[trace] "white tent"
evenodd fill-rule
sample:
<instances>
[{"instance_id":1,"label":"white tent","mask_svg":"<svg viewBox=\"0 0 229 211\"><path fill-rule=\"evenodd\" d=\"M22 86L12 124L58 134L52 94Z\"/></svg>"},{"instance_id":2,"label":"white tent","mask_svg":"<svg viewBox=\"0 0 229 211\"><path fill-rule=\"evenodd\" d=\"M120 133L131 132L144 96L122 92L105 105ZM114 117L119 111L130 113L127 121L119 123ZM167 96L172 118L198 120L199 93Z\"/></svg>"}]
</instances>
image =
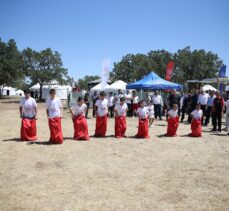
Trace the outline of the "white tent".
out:
<instances>
[{"instance_id":1,"label":"white tent","mask_svg":"<svg viewBox=\"0 0 229 211\"><path fill-rule=\"evenodd\" d=\"M107 91L117 92L119 90L125 91L126 89L126 85L128 84L123 81L119 80L117 81L112 84L107 88L105 88L105 91L109 92Z\"/></svg>"},{"instance_id":2,"label":"white tent","mask_svg":"<svg viewBox=\"0 0 229 211\"><path fill-rule=\"evenodd\" d=\"M109 89L110 85L106 84L107 85L103 88L105 89L102 89L102 84L100 83L95 86L91 88L90 92L99 91L97 92L102 91L106 91L104 90Z\"/></svg>"},{"instance_id":3,"label":"white tent","mask_svg":"<svg viewBox=\"0 0 229 211\"><path fill-rule=\"evenodd\" d=\"M3 91L1 87L2 95L5 96L15 96L16 94L16 89L15 88L6 86L7 87L3 87Z\"/></svg>"},{"instance_id":4,"label":"white tent","mask_svg":"<svg viewBox=\"0 0 229 211\"><path fill-rule=\"evenodd\" d=\"M217 89L210 85L205 85L200 89L203 89L205 91L209 90L214 91L218 90Z\"/></svg>"},{"instance_id":5,"label":"white tent","mask_svg":"<svg viewBox=\"0 0 229 211\"><path fill-rule=\"evenodd\" d=\"M19 89L20 90L16 90L16 95L19 96L24 96L24 92L23 91Z\"/></svg>"},{"instance_id":6,"label":"white tent","mask_svg":"<svg viewBox=\"0 0 229 211\"><path fill-rule=\"evenodd\" d=\"M73 91L72 90L72 87L68 85L59 85L57 81L53 80L49 85L44 85L42 88L42 99L45 100L49 98L49 90L51 89L55 89L56 91L56 96L61 99L66 100L68 96L69 92ZM38 84L36 84L29 89L33 91L38 91L39 93L40 89L40 85Z\"/></svg>"}]
</instances>

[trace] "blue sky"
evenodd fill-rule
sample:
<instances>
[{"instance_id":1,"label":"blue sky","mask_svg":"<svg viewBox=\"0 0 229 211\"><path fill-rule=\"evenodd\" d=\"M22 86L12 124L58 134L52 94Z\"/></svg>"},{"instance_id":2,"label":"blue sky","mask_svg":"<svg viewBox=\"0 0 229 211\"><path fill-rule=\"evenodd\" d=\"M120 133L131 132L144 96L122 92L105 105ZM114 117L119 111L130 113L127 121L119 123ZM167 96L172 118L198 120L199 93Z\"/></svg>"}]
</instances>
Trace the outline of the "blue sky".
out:
<instances>
[{"instance_id":1,"label":"blue sky","mask_svg":"<svg viewBox=\"0 0 229 211\"><path fill-rule=\"evenodd\" d=\"M64 65L69 70L69 74L76 79L80 78L87 74L101 74L102 62L104 58L111 58L112 63L120 61L121 57L128 53L146 53L151 50L160 49L165 49L172 52L176 51L189 45L193 49L201 49L210 50L216 53L222 58L229 68L229 1L225 0L0 0L0 37L5 41L11 38L15 38L20 50L30 47L36 50L41 50L48 47L61 52Z\"/></svg>"}]
</instances>

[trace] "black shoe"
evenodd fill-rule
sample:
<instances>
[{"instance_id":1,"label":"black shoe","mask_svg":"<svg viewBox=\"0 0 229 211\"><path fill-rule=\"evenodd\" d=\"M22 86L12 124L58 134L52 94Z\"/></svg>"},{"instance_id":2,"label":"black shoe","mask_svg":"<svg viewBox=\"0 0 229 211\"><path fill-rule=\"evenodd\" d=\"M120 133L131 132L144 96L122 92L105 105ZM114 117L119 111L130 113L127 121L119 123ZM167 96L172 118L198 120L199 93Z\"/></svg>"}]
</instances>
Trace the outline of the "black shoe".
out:
<instances>
[{"instance_id":1,"label":"black shoe","mask_svg":"<svg viewBox=\"0 0 229 211\"><path fill-rule=\"evenodd\" d=\"M216 129L212 129L211 132L216 132Z\"/></svg>"}]
</instances>

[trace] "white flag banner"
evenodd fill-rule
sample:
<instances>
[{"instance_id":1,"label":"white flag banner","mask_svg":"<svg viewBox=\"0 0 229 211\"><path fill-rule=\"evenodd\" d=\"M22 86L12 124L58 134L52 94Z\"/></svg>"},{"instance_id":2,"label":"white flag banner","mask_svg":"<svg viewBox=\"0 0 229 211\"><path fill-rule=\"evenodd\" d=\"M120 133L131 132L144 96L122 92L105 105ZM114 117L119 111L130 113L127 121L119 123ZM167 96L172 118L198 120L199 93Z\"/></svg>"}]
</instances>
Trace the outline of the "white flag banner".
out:
<instances>
[{"instance_id":1,"label":"white flag banner","mask_svg":"<svg viewBox=\"0 0 229 211\"><path fill-rule=\"evenodd\" d=\"M107 58L103 60L102 66L102 70L101 83L101 88L104 89L107 84L109 77L110 60L110 59L111 58Z\"/></svg>"}]
</instances>

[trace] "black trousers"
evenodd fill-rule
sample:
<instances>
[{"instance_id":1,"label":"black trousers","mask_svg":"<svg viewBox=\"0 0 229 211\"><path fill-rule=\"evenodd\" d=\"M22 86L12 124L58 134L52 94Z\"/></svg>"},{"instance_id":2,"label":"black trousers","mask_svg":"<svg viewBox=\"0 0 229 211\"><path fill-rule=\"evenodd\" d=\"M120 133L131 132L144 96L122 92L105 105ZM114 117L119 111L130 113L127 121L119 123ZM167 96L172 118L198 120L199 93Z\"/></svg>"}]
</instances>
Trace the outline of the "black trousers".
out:
<instances>
[{"instance_id":1,"label":"black trousers","mask_svg":"<svg viewBox=\"0 0 229 211\"><path fill-rule=\"evenodd\" d=\"M86 114L85 112L85 117L88 118L88 113L90 105L90 103L86 103L87 107Z\"/></svg>"},{"instance_id":2,"label":"black trousers","mask_svg":"<svg viewBox=\"0 0 229 211\"><path fill-rule=\"evenodd\" d=\"M112 117L114 116L114 106L110 106L112 107L109 107L108 111L109 109L109 116Z\"/></svg>"},{"instance_id":3,"label":"black trousers","mask_svg":"<svg viewBox=\"0 0 229 211\"><path fill-rule=\"evenodd\" d=\"M186 110L185 106L182 106L181 111L181 119L182 123L185 117L185 114Z\"/></svg>"},{"instance_id":4,"label":"black trousers","mask_svg":"<svg viewBox=\"0 0 229 211\"><path fill-rule=\"evenodd\" d=\"M207 106L205 105L201 105L201 110L203 111L203 115L201 123L202 123L202 126L205 118L206 118Z\"/></svg>"},{"instance_id":5,"label":"black trousers","mask_svg":"<svg viewBox=\"0 0 229 211\"><path fill-rule=\"evenodd\" d=\"M213 112L212 115L213 126L213 130L217 130L221 132L222 117L222 113L220 112ZM218 125L218 129L217 127Z\"/></svg>"},{"instance_id":6,"label":"black trousers","mask_svg":"<svg viewBox=\"0 0 229 211\"><path fill-rule=\"evenodd\" d=\"M161 114L161 104L155 104L154 106L155 114L155 118L156 120L158 116L160 120L162 119Z\"/></svg>"},{"instance_id":7,"label":"black trousers","mask_svg":"<svg viewBox=\"0 0 229 211\"><path fill-rule=\"evenodd\" d=\"M210 121L211 116L212 106L208 106L206 112L205 126L206 124L207 126ZM212 122L212 124L213 124L213 123Z\"/></svg>"},{"instance_id":8,"label":"black trousers","mask_svg":"<svg viewBox=\"0 0 229 211\"><path fill-rule=\"evenodd\" d=\"M132 105L133 104L129 103L127 104L128 108L128 112L127 113L128 117L132 117L133 116Z\"/></svg>"}]
</instances>

